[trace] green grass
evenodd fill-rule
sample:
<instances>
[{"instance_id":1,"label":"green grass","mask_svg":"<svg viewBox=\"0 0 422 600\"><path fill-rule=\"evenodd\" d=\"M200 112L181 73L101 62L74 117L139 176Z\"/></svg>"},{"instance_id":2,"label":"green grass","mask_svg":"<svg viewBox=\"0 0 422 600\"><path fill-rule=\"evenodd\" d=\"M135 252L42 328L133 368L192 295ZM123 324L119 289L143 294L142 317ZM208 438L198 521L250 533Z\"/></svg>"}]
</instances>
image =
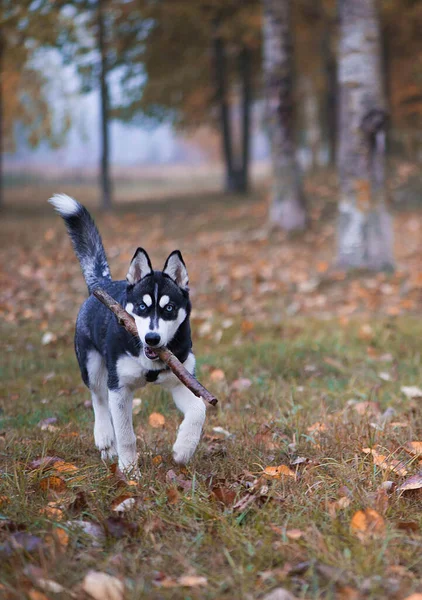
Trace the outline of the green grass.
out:
<instances>
[{"instance_id":1,"label":"green grass","mask_svg":"<svg viewBox=\"0 0 422 600\"><path fill-rule=\"evenodd\" d=\"M83 405L89 394L81 384L69 332L50 345L40 346L40 330L25 325L25 336L13 325L5 325L3 334L8 342L2 373L5 397L2 404L1 495L9 499L0 506L0 538L6 543L10 535L1 524L9 521L42 538L42 551L30 554L20 550L2 558L1 577L5 597L24 598L34 584L27 572L28 564L40 566L45 576L74 591L89 569L105 571L124 580L127 598L256 598L278 585L289 589L301 598L341 598L348 586L371 599L403 597L421 589L421 498L416 494L390 494L385 510L386 533L362 543L350 530L350 520L357 510L373 507L380 511L376 491L386 478L400 483L404 477L381 470L361 448L381 446L384 453L406 460L410 474L417 470L416 461L400 449L406 442L420 438L421 425L420 400L408 401L399 389L404 385L420 385L422 377L420 342L422 325L419 319L403 318L374 321L372 340L361 339L359 322L341 326L337 323L298 318L275 330L261 326L252 339L245 333L240 346L232 343L238 332L234 323L211 355L203 342L197 344L200 379L220 396L219 409L209 410L205 435L191 466L181 470L172 464L170 454L180 417L163 391L150 386L138 392L144 403L134 418L143 477L138 487L121 487L99 458L93 444L91 410ZM110 534L95 548L90 537L68 526L75 518L105 524L112 514L111 501L126 491L138 494L139 504L123 516L132 527L120 523L119 538ZM68 489L57 497L40 489L40 481L51 471L29 470L28 463L42 456L58 456L76 466L78 471L62 474ZM265 467L282 464L297 470L298 477L268 480L266 493L243 511L234 509L233 504L248 493L248 487ZM156 581L193 573L207 578L207 586L198 588L158 587ZM376 415L359 415L348 400L378 402L380 414L392 407L396 413L384 426ZM169 504L166 474L171 468L192 486L179 489L178 503ZM215 485L235 491L235 499L226 507L215 500L210 492ZM64 506L61 522L41 512L52 498ZM65 549L51 543L51 531L60 526L70 534ZM344 485L349 489L350 505L332 516L329 504L344 495ZM147 418L155 410L167 418L164 429L152 429ZM57 431L41 431L36 423L47 417L57 417ZM251 380L252 386L241 392L233 392L230 384L241 376ZM68 507L77 492L83 492L85 501L78 510ZM225 380L214 384L210 375L216 367L224 370ZM304 532L301 538L293 541L285 533L294 528ZM307 429L318 421L327 427L320 435ZM231 433L229 439L212 431L218 425ZM399 528L401 521L412 522L415 533ZM390 373L392 382L379 379L381 370ZM392 362L381 362L378 357L390 353ZM294 467L296 457L308 460ZM54 597L71 597L67 591Z\"/></svg>"}]
</instances>

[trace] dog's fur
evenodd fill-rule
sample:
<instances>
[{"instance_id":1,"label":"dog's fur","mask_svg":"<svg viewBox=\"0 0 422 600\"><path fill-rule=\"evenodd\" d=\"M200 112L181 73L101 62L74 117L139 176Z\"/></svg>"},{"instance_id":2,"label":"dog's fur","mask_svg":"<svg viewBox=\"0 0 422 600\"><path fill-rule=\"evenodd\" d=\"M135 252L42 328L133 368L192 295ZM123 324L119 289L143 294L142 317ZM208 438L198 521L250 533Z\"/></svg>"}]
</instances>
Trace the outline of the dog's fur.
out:
<instances>
[{"instance_id":1,"label":"dog's fur","mask_svg":"<svg viewBox=\"0 0 422 600\"><path fill-rule=\"evenodd\" d=\"M205 405L176 378L157 357L152 348L166 344L190 372L194 373L195 359L192 349L189 317L191 309L188 286L188 275L181 253L175 250L168 257L162 271L154 271L147 253L142 248L138 248L130 264L126 281L112 281L110 271L101 238L93 220L85 207L69 196L56 194L49 201L64 220L90 293L97 287L102 287L134 317L139 334L140 342L119 326L114 315L92 295L82 304L76 323L75 349L83 380L91 392L95 418L94 435L95 443L104 459L117 455L121 470L138 475L136 443L132 422L132 403L134 390L151 382L161 385L170 391L177 407L185 415L172 450L176 463L187 463L194 453L200 438L205 417Z\"/></svg>"}]
</instances>

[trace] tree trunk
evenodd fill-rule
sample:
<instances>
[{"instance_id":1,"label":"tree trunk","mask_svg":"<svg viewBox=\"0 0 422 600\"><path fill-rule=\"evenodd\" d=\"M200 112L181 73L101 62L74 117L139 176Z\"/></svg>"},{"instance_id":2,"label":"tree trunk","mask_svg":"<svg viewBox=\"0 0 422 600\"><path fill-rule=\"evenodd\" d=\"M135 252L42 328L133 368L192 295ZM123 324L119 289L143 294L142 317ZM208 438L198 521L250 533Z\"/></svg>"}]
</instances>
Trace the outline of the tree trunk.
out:
<instances>
[{"instance_id":1,"label":"tree trunk","mask_svg":"<svg viewBox=\"0 0 422 600\"><path fill-rule=\"evenodd\" d=\"M272 225L290 231L303 229L306 224L306 215L299 171L295 156L295 147L293 130L292 51L291 28L291 0L263 0L263 49L267 124L270 138L273 174L273 186L269 218Z\"/></svg>"},{"instance_id":2,"label":"tree trunk","mask_svg":"<svg viewBox=\"0 0 422 600\"><path fill-rule=\"evenodd\" d=\"M241 139L242 151L240 173L240 188L238 192L247 193L249 185L250 140L250 123L251 101L251 60L250 51L246 46L242 48L239 59L239 67L241 82L241 92L242 98L241 102L242 118L242 141Z\"/></svg>"},{"instance_id":3,"label":"tree trunk","mask_svg":"<svg viewBox=\"0 0 422 600\"><path fill-rule=\"evenodd\" d=\"M101 116L101 170L100 175L101 205L104 210L110 210L112 206L112 194L109 165L109 91L107 79L108 67L106 41L106 29L104 0L98 0L98 39L100 58L100 94Z\"/></svg>"},{"instance_id":4,"label":"tree trunk","mask_svg":"<svg viewBox=\"0 0 422 600\"><path fill-rule=\"evenodd\" d=\"M3 161L3 152L4 148L3 131L3 108L4 74L3 70L4 68L3 60L4 44L2 35L3 33L0 27L0 210L3 206L4 198L4 184Z\"/></svg>"},{"instance_id":5,"label":"tree trunk","mask_svg":"<svg viewBox=\"0 0 422 600\"><path fill-rule=\"evenodd\" d=\"M230 111L227 94L226 54L223 40L217 33L214 38L215 78L216 76L216 92L219 109L219 115L221 131L222 151L226 171L225 178L225 188L226 192L232 192L235 187L235 174L233 160L232 137L230 123Z\"/></svg>"},{"instance_id":6,"label":"tree trunk","mask_svg":"<svg viewBox=\"0 0 422 600\"><path fill-rule=\"evenodd\" d=\"M385 199L385 178L384 174L386 117L385 98L382 81L380 26L374 0L340 0L340 30L338 72L339 102L338 153L338 171L340 187L338 234L338 265L347 268L389 269L393 267L393 242L391 218L387 211Z\"/></svg>"}]
</instances>

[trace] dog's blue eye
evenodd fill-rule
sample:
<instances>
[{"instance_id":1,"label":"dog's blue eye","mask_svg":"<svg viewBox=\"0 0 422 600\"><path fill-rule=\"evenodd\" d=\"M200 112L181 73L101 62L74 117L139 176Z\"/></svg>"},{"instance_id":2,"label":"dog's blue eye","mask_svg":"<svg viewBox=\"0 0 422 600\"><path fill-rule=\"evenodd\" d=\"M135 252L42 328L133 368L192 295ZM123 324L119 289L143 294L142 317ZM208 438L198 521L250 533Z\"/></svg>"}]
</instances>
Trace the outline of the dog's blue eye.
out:
<instances>
[{"instance_id":1,"label":"dog's blue eye","mask_svg":"<svg viewBox=\"0 0 422 600\"><path fill-rule=\"evenodd\" d=\"M174 305L170 304L167 304L166 307L166 311L168 312L172 312L174 309L175 308Z\"/></svg>"},{"instance_id":2,"label":"dog's blue eye","mask_svg":"<svg viewBox=\"0 0 422 600\"><path fill-rule=\"evenodd\" d=\"M145 303L141 303L139 306L139 310L142 311L146 310L147 307Z\"/></svg>"}]
</instances>

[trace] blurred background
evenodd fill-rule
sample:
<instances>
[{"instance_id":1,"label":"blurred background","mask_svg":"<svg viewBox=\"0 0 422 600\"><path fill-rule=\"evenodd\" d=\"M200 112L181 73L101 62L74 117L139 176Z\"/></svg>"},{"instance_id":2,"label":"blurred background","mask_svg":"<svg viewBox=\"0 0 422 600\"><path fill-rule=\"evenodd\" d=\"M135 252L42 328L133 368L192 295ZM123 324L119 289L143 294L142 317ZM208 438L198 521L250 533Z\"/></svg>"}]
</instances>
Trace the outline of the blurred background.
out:
<instances>
[{"instance_id":1,"label":"blurred background","mask_svg":"<svg viewBox=\"0 0 422 600\"><path fill-rule=\"evenodd\" d=\"M422 2L418 0L245 0L160 0L3 1L1 17L1 193L4 278L7 300L3 308L9 319L17 319L14 301L22 286L19 269L29 276L38 271L42 291L57 283L56 273L46 271L42 261L54 266L52 253L62 257L80 278L61 225L45 201L55 192L68 192L96 212L121 278L136 245L154 244L161 259L165 249L178 245L196 258L197 284L194 289L208 306L210 297L231 293L236 301L253 291L260 300L241 307L248 319L270 304L277 318L306 311L328 314L386 310L393 315L418 309L421 303L422 77ZM344 274L362 268L359 283ZM75 285L83 298L83 281ZM327 279L332 287L320 290Z\"/></svg>"}]
</instances>

